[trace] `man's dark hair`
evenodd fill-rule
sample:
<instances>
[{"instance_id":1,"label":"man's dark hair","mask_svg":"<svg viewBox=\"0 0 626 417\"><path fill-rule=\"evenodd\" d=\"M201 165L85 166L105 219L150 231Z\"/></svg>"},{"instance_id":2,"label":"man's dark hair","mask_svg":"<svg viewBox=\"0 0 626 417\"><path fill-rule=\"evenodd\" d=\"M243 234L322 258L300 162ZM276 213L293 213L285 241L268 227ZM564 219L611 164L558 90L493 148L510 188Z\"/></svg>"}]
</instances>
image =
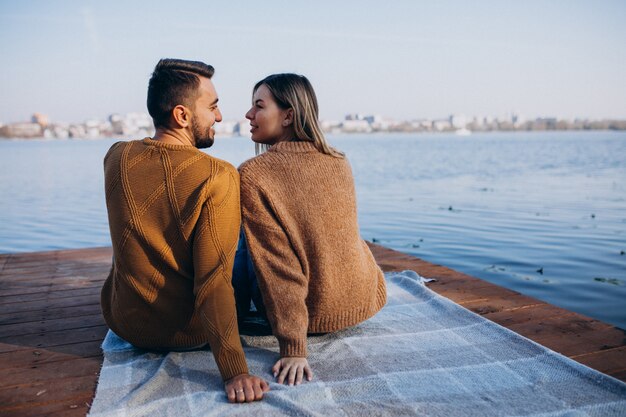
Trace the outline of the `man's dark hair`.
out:
<instances>
[{"instance_id":1,"label":"man's dark hair","mask_svg":"<svg viewBox=\"0 0 626 417\"><path fill-rule=\"evenodd\" d=\"M166 58L159 61L154 70L149 82L147 98L147 108L156 128L163 127L168 127L169 118L172 110L178 105L183 105L187 107L192 107L199 95L200 80L198 76L202 76L210 79L214 73L214 68L202 62Z\"/></svg>"}]
</instances>

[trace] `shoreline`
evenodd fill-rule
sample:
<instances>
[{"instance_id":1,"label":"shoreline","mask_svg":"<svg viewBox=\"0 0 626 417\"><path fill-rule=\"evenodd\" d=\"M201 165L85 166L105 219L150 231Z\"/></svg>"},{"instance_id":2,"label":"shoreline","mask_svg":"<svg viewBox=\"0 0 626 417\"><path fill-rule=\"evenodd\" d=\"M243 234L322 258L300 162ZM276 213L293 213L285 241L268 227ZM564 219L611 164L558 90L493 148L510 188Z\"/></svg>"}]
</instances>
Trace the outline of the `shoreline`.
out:
<instances>
[{"instance_id":1,"label":"shoreline","mask_svg":"<svg viewBox=\"0 0 626 417\"><path fill-rule=\"evenodd\" d=\"M332 138L352 137L359 136L372 137L390 135L426 137L431 137L435 138L441 136L455 137L462 140L475 135L483 135L487 136L498 135L535 134L539 135L546 134L562 134L573 133L577 134L612 133L618 134L626 132L626 128L620 129L602 128L604 129L566 129L524 130L520 129L508 130L469 130L469 133L460 133L454 130L432 131L373 131L369 132L361 131L333 131L323 132L328 136ZM113 135L90 137L60 137L62 138L37 136L31 137L8 137L0 136L0 141L51 142L84 141L114 140L125 141L136 140L147 135ZM241 138L250 140L249 135L227 134L217 132L216 135L216 140Z\"/></svg>"}]
</instances>

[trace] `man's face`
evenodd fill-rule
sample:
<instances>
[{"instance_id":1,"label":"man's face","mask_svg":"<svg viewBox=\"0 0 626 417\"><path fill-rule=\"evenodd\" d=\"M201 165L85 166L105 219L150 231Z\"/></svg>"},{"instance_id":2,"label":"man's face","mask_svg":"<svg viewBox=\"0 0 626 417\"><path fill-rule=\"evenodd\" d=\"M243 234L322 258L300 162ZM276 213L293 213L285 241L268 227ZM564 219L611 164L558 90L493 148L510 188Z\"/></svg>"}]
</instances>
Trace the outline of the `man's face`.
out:
<instances>
[{"instance_id":1,"label":"man's face","mask_svg":"<svg viewBox=\"0 0 626 417\"><path fill-rule=\"evenodd\" d=\"M217 104L218 100L217 94L213 84L209 78L204 77L200 77L199 97L197 98L191 121L191 128L196 148L209 148L214 142L215 131L212 127L217 122L222 121L222 116Z\"/></svg>"}]
</instances>

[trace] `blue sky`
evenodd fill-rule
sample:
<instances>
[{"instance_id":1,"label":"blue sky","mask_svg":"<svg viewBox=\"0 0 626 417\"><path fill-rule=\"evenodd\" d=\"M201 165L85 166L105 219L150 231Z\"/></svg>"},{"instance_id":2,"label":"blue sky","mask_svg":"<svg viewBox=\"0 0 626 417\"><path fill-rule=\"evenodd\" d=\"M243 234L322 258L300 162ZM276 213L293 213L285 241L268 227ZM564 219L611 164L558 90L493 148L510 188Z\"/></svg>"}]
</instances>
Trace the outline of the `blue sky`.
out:
<instances>
[{"instance_id":1,"label":"blue sky","mask_svg":"<svg viewBox=\"0 0 626 417\"><path fill-rule=\"evenodd\" d=\"M501 115L514 110L528 117L538 116L626 118L626 1L401 1L234 1L38 1L0 2L0 55L2 59L0 80L0 122L27 120L36 111L48 114L52 120L79 121L92 117L103 119L112 112L145 111L146 84L152 69L161 56L202 60L216 67L215 83L225 119L240 120L248 107L254 82L273 72L298 72L309 77L318 95L322 119L342 119L346 113L356 112L404 119L445 117L455 112L470 115Z\"/></svg>"}]
</instances>

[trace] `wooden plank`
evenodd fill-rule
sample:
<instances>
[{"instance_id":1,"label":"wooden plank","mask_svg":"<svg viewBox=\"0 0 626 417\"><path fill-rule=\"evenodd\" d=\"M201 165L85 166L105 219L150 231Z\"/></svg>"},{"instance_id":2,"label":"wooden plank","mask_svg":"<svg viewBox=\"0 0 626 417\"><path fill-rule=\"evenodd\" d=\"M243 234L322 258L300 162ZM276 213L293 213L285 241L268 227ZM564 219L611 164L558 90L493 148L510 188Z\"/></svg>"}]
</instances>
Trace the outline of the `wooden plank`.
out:
<instances>
[{"instance_id":1,"label":"wooden plank","mask_svg":"<svg viewBox=\"0 0 626 417\"><path fill-rule=\"evenodd\" d=\"M97 257L99 258L112 255L112 248L109 246L104 246L100 247L96 247L73 249L67 249L29 252L20 252L8 254L0 254L0 257L6 257L23 259L42 258L60 258L69 257L73 259L85 259L93 257Z\"/></svg>"},{"instance_id":2,"label":"wooden plank","mask_svg":"<svg viewBox=\"0 0 626 417\"><path fill-rule=\"evenodd\" d=\"M50 347L48 349L56 352L70 355L74 355L82 357L89 357L93 356L102 355L101 345L104 338L97 340L85 341L76 343L61 345Z\"/></svg>"},{"instance_id":3,"label":"wooden plank","mask_svg":"<svg viewBox=\"0 0 626 417\"><path fill-rule=\"evenodd\" d=\"M29 284L33 286L50 284L48 280L56 280L64 277L74 278L85 277L89 276L101 279L106 278L106 274L108 273L108 269L105 271L102 266L84 266L69 270L57 270L43 269L39 270L21 269L21 268L14 271L4 271L2 276L10 276L11 280L4 283L5 284L18 283L23 286ZM107 263L107 267L110 268L110 267ZM69 283L71 281L65 281Z\"/></svg>"},{"instance_id":4,"label":"wooden plank","mask_svg":"<svg viewBox=\"0 0 626 417\"><path fill-rule=\"evenodd\" d=\"M14 350L18 350L20 346L28 346L38 348L49 348L57 346L90 341L102 341L108 329L105 325L91 327L71 330L55 331L47 333L25 335L18 338L9 337L5 338L0 338L0 352L9 352Z\"/></svg>"},{"instance_id":5,"label":"wooden plank","mask_svg":"<svg viewBox=\"0 0 626 417\"><path fill-rule=\"evenodd\" d=\"M3 367L0 373L0 381L5 381L0 388L0 415L64 415L85 415L89 408L93 396L102 359L99 340L94 348L80 350L79 355L59 353L49 350L41 350L25 349L11 354L0 354L0 363L9 362L18 366ZM85 354L90 351L98 354L89 357ZM5 360L10 355L10 361Z\"/></svg>"},{"instance_id":6,"label":"wooden plank","mask_svg":"<svg viewBox=\"0 0 626 417\"><path fill-rule=\"evenodd\" d=\"M60 277L53 278L47 277L47 284L44 281L36 283L28 283L17 281L9 283L6 285L0 285L0 292L5 296L25 294L36 294L43 291L79 288L86 288L98 285L101 286L106 276L98 277L79 277L74 276L66 278Z\"/></svg>"},{"instance_id":7,"label":"wooden plank","mask_svg":"<svg viewBox=\"0 0 626 417\"><path fill-rule=\"evenodd\" d=\"M75 255L74 257L29 259L26 260L16 256L7 261L2 272L5 276L9 270L16 272L29 270L35 272L41 271L48 267L50 271L58 270L62 271L71 268L81 267L85 268L96 267L106 265L111 266L111 257L88 258L78 257L81 255Z\"/></svg>"},{"instance_id":8,"label":"wooden plank","mask_svg":"<svg viewBox=\"0 0 626 417\"><path fill-rule=\"evenodd\" d=\"M607 374L610 375L615 378L624 382L626 382L626 370L622 370L618 371L608 371Z\"/></svg>"},{"instance_id":9,"label":"wooden plank","mask_svg":"<svg viewBox=\"0 0 626 417\"><path fill-rule=\"evenodd\" d=\"M62 299L96 295L100 293L102 286L100 282L98 285L89 286L77 288L62 288L48 287L48 291L38 291L28 294L23 293L11 295L0 295L0 306L11 304L41 301L49 299Z\"/></svg>"},{"instance_id":10,"label":"wooden plank","mask_svg":"<svg viewBox=\"0 0 626 417\"><path fill-rule=\"evenodd\" d=\"M78 267L72 270L48 269L35 270L25 269L18 269L14 271L7 271L3 272L3 277L11 276L11 281L5 282L7 284L18 282L25 286L28 283L35 285L45 283L50 283L45 280L64 278L62 277L92 277L97 274L98 279L102 275L106 276L108 269L105 270L103 266L98 267L96 266L85 266L81 267Z\"/></svg>"},{"instance_id":11,"label":"wooden plank","mask_svg":"<svg viewBox=\"0 0 626 417\"><path fill-rule=\"evenodd\" d=\"M482 288L490 288L496 285L486 281L475 278L474 277L457 275L454 276L448 275L445 279L432 282L429 283L429 287L433 288L433 290L441 293L454 290L463 291L471 291Z\"/></svg>"},{"instance_id":12,"label":"wooden plank","mask_svg":"<svg viewBox=\"0 0 626 417\"><path fill-rule=\"evenodd\" d=\"M0 387L0 414L21 412L17 415L21 415L22 410L27 409L43 408L52 404L65 403L79 404L79 401L83 402L87 398L92 398L97 380L97 373L92 373L94 374L75 377L53 379L31 383L26 385L19 385L8 387Z\"/></svg>"},{"instance_id":13,"label":"wooden plank","mask_svg":"<svg viewBox=\"0 0 626 417\"><path fill-rule=\"evenodd\" d=\"M8 381L2 389L10 389L16 386L23 386L35 383L46 382L54 383L57 379L70 378L96 374L100 372L101 364L100 357L82 358L78 357L74 357L70 359L61 361L50 361L43 363L33 364L27 368L10 368L0 369L0 380Z\"/></svg>"},{"instance_id":14,"label":"wooden plank","mask_svg":"<svg viewBox=\"0 0 626 417\"><path fill-rule=\"evenodd\" d=\"M524 306L513 310L511 309L507 309L496 312L486 313L483 316L488 319L508 328L513 325L539 321L547 317L560 317L562 316L576 314L558 307L545 303L541 303L528 306Z\"/></svg>"},{"instance_id":15,"label":"wooden plank","mask_svg":"<svg viewBox=\"0 0 626 417\"><path fill-rule=\"evenodd\" d=\"M602 372L609 374L613 373L614 374L621 372L626 372L626 346L619 346L619 347L602 350L585 354L572 356L573 359L585 365Z\"/></svg>"},{"instance_id":16,"label":"wooden plank","mask_svg":"<svg viewBox=\"0 0 626 417\"><path fill-rule=\"evenodd\" d=\"M15 314L41 311L43 309L59 309L90 304L100 304L100 293L91 291L91 294L80 297L57 298L53 297L35 300L33 301L24 301L20 303L14 303L0 304L0 320L6 314L17 315Z\"/></svg>"},{"instance_id":17,"label":"wooden plank","mask_svg":"<svg viewBox=\"0 0 626 417\"><path fill-rule=\"evenodd\" d=\"M448 297L464 307L478 314L484 315L495 312L516 310L521 308L542 305L544 303L533 298L510 291L500 292L498 287L494 287L476 293L475 296L480 298L473 300L458 300Z\"/></svg>"},{"instance_id":18,"label":"wooden plank","mask_svg":"<svg viewBox=\"0 0 626 417\"><path fill-rule=\"evenodd\" d=\"M3 299L16 296L23 296L26 298L31 297L38 297L43 293L54 294L58 293L61 297L64 291L87 289L94 289L101 290L103 278L97 280L82 280L79 287L74 283L71 285L58 284L38 287L30 287L32 286L11 289L5 288L0 289L0 304L3 304ZM28 298L32 300L33 298Z\"/></svg>"},{"instance_id":19,"label":"wooden plank","mask_svg":"<svg viewBox=\"0 0 626 417\"><path fill-rule=\"evenodd\" d=\"M575 313L556 316L548 316L524 323L512 324L509 328L514 331L538 336L549 335L551 336L569 334L583 335L590 332L601 331L608 329L615 329L614 327L605 323ZM617 331L623 335L623 331Z\"/></svg>"},{"instance_id":20,"label":"wooden plank","mask_svg":"<svg viewBox=\"0 0 626 417\"><path fill-rule=\"evenodd\" d=\"M65 283L70 284L74 280L79 282L83 280L104 279L109 271L104 266L98 267L91 266L73 270L63 271L55 269L39 270L21 270L14 272L4 272L1 278L3 286L12 286L9 284L17 284L21 286L35 286L50 285L52 280L58 283ZM62 278L66 278L64 281Z\"/></svg>"},{"instance_id":21,"label":"wooden plank","mask_svg":"<svg viewBox=\"0 0 626 417\"><path fill-rule=\"evenodd\" d=\"M76 397L59 401L50 401L43 403L38 403L15 407L11 409L0 410L2 416L11 417L40 417L44 416L49 417L84 417L88 412L90 408L93 395L87 391Z\"/></svg>"},{"instance_id":22,"label":"wooden plank","mask_svg":"<svg viewBox=\"0 0 626 417\"><path fill-rule=\"evenodd\" d=\"M84 342L79 345L84 347L80 351L74 348L74 352L70 353L66 353L57 351L58 347L46 349L41 349L26 347L18 347L19 349L10 352L0 353L0 369L3 370L14 368L29 369L33 366L54 362L65 361L72 361L78 358L102 358L102 352L100 348L100 342L94 344L93 342ZM80 344L74 344L72 345L64 345L63 348L70 346L74 347Z\"/></svg>"},{"instance_id":23,"label":"wooden plank","mask_svg":"<svg viewBox=\"0 0 626 417\"><path fill-rule=\"evenodd\" d=\"M559 333L558 326L554 333L550 335L549 330L544 327L540 330L545 334L541 335L536 334L530 335L524 335L532 340L566 356L575 358L576 356L618 347L624 346L626 341L623 330L613 327L602 330L573 332L567 334L563 333ZM513 327L511 330L516 331Z\"/></svg>"},{"instance_id":24,"label":"wooden plank","mask_svg":"<svg viewBox=\"0 0 626 417\"><path fill-rule=\"evenodd\" d=\"M16 338L19 336L37 333L48 333L54 331L69 330L100 325L104 325L104 321L101 313L51 320L50 319L25 323L9 324L0 326L0 338L7 338L12 337Z\"/></svg>"},{"instance_id":25,"label":"wooden plank","mask_svg":"<svg viewBox=\"0 0 626 417\"><path fill-rule=\"evenodd\" d=\"M23 355L27 356L29 351L33 355L42 354L47 351L54 352L61 354L71 355L83 357L88 357L97 356L102 354L101 348L102 340L93 340L74 343L52 346L45 349L34 347L12 344L0 343L0 368L10 367L14 366L14 362Z\"/></svg>"},{"instance_id":26,"label":"wooden plank","mask_svg":"<svg viewBox=\"0 0 626 417\"><path fill-rule=\"evenodd\" d=\"M19 258L15 258L7 262L2 272L2 275L7 275L11 274L16 275L20 274L24 272L34 273L49 272L47 273L61 272L65 271L69 268L83 268L88 269L97 266L106 264L111 265L111 260L94 260L84 261L76 259L75 260L41 259L33 259L25 261L21 261Z\"/></svg>"},{"instance_id":27,"label":"wooden plank","mask_svg":"<svg viewBox=\"0 0 626 417\"><path fill-rule=\"evenodd\" d=\"M14 313L9 313L0 315L0 325L22 323L52 319L68 318L72 317L88 315L92 315L100 309L99 303L92 302L69 307L64 307L53 309L44 309L37 311L33 311Z\"/></svg>"},{"instance_id":28,"label":"wooden plank","mask_svg":"<svg viewBox=\"0 0 626 417\"><path fill-rule=\"evenodd\" d=\"M48 347L46 350L63 354L72 355L82 357L89 357L102 355L101 345L103 340L92 340L90 341L85 341L74 343L52 346ZM42 348L14 345L15 349L7 353L0 353L0 358L12 358L17 352L30 351L34 352L37 351L42 352ZM4 348L5 344L0 343L0 348Z\"/></svg>"},{"instance_id":29,"label":"wooden plank","mask_svg":"<svg viewBox=\"0 0 626 417\"><path fill-rule=\"evenodd\" d=\"M44 261L36 261L26 264L20 264L8 262L4 267L0 275L2 277L11 275L16 279L25 280L33 278L31 277L42 278L48 276L52 276L65 274L69 272L74 273L78 273L82 272L91 273L97 271L108 272L111 266L110 260L107 261L79 262L68 264L42 260Z\"/></svg>"}]
</instances>

